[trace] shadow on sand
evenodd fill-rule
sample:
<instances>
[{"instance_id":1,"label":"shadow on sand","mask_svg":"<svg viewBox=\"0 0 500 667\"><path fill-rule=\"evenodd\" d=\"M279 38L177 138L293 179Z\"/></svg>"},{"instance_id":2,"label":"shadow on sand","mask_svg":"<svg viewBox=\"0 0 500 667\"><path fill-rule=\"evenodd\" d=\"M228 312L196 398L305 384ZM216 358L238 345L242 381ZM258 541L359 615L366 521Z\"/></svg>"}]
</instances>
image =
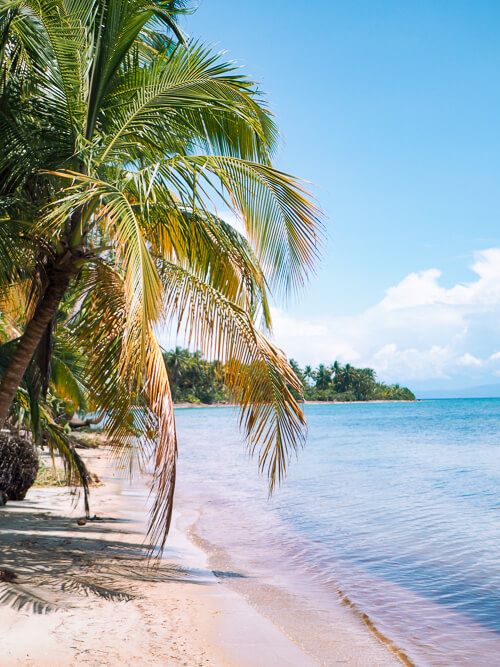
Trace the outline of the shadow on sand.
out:
<instances>
[{"instance_id":1,"label":"shadow on sand","mask_svg":"<svg viewBox=\"0 0 500 667\"><path fill-rule=\"evenodd\" d=\"M130 529L131 522L125 519L106 518L78 527L74 518L47 512L29 512L30 504L23 504L22 510L17 504L0 509L0 604L6 604L18 610L26 610L41 614L78 604L77 596L94 596L113 601L127 601L141 596L141 583L187 582L191 584L211 585L210 571L181 567L162 559L148 560L149 544L137 544L137 533ZM234 572L214 572L217 578L245 576ZM1 581L3 572L14 581Z\"/></svg>"}]
</instances>

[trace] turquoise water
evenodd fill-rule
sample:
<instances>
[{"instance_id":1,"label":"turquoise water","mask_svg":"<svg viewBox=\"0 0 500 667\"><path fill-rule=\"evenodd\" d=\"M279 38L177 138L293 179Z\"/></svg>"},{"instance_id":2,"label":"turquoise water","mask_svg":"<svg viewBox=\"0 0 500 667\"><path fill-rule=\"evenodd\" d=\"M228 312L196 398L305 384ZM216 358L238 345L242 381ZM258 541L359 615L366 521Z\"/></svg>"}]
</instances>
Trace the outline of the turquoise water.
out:
<instances>
[{"instance_id":1,"label":"turquoise water","mask_svg":"<svg viewBox=\"0 0 500 667\"><path fill-rule=\"evenodd\" d=\"M306 406L309 427L308 444L291 466L286 483L268 502L265 481L258 477L255 461L250 461L238 435L236 415L231 408L179 410L177 415L181 452L180 461L181 495L187 491L205 508L201 523L205 539L230 553L235 566L280 586L292 586L312 612L316 600L327 628L328 602L345 595L357 611L367 614L380 632L402 649L413 662L424 665L500 665L500 399L463 399L397 403Z\"/></svg>"}]
</instances>

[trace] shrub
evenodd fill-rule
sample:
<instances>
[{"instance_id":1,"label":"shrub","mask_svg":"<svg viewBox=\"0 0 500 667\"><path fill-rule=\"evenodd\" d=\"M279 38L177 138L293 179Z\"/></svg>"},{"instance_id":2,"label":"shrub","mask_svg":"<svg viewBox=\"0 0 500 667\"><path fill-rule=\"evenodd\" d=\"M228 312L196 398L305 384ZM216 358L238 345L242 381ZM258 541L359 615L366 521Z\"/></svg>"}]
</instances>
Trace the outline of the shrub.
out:
<instances>
[{"instance_id":1,"label":"shrub","mask_svg":"<svg viewBox=\"0 0 500 667\"><path fill-rule=\"evenodd\" d=\"M39 465L38 453L34 444L27 440L12 434L5 432L0 434L0 500L23 500L28 490L35 481Z\"/></svg>"}]
</instances>

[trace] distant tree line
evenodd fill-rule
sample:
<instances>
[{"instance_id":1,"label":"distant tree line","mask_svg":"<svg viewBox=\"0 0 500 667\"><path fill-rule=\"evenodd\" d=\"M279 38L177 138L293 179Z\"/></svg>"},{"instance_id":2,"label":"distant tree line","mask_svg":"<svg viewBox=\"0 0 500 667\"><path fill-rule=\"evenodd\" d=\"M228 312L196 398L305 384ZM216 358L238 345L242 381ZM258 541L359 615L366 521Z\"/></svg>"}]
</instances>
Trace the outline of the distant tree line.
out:
<instances>
[{"instance_id":1,"label":"distant tree line","mask_svg":"<svg viewBox=\"0 0 500 667\"><path fill-rule=\"evenodd\" d=\"M308 365L302 369L295 360L291 360L291 365L303 384L303 395L305 400L318 401L358 401L381 400L415 400L415 396L411 390L398 384L387 384L377 381L375 371L370 368L357 368L349 364L342 365L337 361L330 365L321 364L314 368Z\"/></svg>"},{"instance_id":2,"label":"distant tree line","mask_svg":"<svg viewBox=\"0 0 500 667\"><path fill-rule=\"evenodd\" d=\"M220 363L207 361L200 352L191 352L186 348L177 347L172 350L164 352L164 358L170 382L172 397L174 402L204 403L208 404L230 402L229 392L223 382L223 367Z\"/></svg>"},{"instance_id":3,"label":"distant tree line","mask_svg":"<svg viewBox=\"0 0 500 667\"><path fill-rule=\"evenodd\" d=\"M303 396L304 400L333 402L339 401L392 400L415 400L415 396L411 390L398 384L387 384L377 381L375 371L370 368L356 368L349 364L342 365L337 361L330 365L321 364L315 368L308 365L302 368L292 359L290 363L303 385ZM223 365L218 362L207 361L200 352L191 352L186 348L177 347L163 354L170 381L173 400L177 402L199 403L208 404L230 402L230 395L223 381L224 370Z\"/></svg>"}]
</instances>

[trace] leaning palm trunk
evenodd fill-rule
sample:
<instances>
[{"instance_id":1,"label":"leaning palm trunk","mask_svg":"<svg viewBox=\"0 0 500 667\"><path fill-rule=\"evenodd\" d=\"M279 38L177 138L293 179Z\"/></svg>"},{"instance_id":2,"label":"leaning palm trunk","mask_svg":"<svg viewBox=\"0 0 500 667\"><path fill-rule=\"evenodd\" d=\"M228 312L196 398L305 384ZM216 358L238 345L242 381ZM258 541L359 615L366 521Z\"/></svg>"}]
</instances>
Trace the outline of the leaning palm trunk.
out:
<instances>
[{"instance_id":1,"label":"leaning palm trunk","mask_svg":"<svg viewBox=\"0 0 500 667\"><path fill-rule=\"evenodd\" d=\"M18 388L28 367L48 328L57 311L60 304L69 286L74 270L73 266L66 261L59 261L47 274L47 285L36 307L34 315L27 323L14 352L3 374L0 384L0 428L4 425L7 418Z\"/></svg>"},{"instance_id":2,"label":"leaning palm trunk","mask_svg":"<svg viewBox=\"0 0 500 667\"><path fill-rule=\"evenodd\" d=\"M168 377L155 332L158 326L173 322L205 356L225 362L225 382L241 410L241 425L251 451L258 451L260 469L268 474L271 490L285 472L289 458L305 439L305 418L295 397L301 386L283 354L267 337L271 329L268 290L281 297L301 286L316 257L319 217L298 180L271 167L271 156L278 132L255 86L202 45L178 43L167 36L178 3L153 0L0 0L0 53L3 76L0 80L0 191L0 290L20 286L26 295L26 326L0 385L0 420L4 420L15 392L71 282L68 334L86 362L86 385L96 411L106 415L106 428L120 456L142 467L154 465L153 487L156 497L149 530L152 539L163 543L170 522L176 471L177 442ZM216 214L221 206L245 226L242 234Z\"/></svg>"}]
</instances>

